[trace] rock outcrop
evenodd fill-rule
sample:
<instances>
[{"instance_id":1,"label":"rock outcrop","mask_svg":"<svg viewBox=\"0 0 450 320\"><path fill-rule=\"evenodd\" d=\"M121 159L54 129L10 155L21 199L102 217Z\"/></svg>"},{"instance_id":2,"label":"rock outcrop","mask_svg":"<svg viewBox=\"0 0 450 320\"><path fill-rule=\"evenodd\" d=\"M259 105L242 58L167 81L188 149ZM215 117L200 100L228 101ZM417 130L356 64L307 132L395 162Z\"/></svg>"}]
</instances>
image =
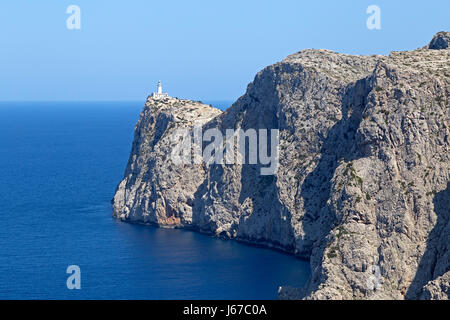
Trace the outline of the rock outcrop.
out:
<instances>
[{"instance_id":1,"label":"rock outcrop","mask_svg":"<svg viewBox=\"0 0 450 320\"><path fill-rule=\"evenodd\" d=\"M433 38L428 47L429 49L433 49L437 50L446 49L450 47L450 32L438 32Z\"/></svg>"},{"instance_id":2,"label":"rock outcrop","mask_svg":"<svg viewBox=\"0 0 450 320\"><path fill-rule=\"evenodd\" d=\"M114 216L129 221L194 229L219 236L278 248L310 260L311 276L305 288L279 288L280 299L445 299L449 297L450 260L449 119L450 51L448 47L448 33L441 32L434 37L429 46L413 51L393 52L388 56L352 56L325 50L304 50L262 70L248 87L246 93L224 112L199 103L175 99L158 100L148 99L135 130L135 138L124 180L119 184L114 200ZM280 134L278 170L275 175L261 176L260 165L198 164L174 164L170 157L174 144L170 136L178 128L192 130L194 125L218 129L225 134L225 129L278 129Z\"/></svg>"},{"instance_id":3,"label":"rock outcrop","mask_svg":"<svg viewBox=\"0 0 450 320\"><path fill-rule=\"evenodd\" d=\"M174 164L171 160L171 155L175 142L172 138L172 134L177 130L182 129L191 130L195 124L201 125L222 113L219 109L197 102L173 98L155 99L149 97L135 129L135 135L129 160L124 178L118 187L113 201L115 217L132 222L154 224L162 226L192 225L192 208L195 198L195 194L205 177L207 168L202 164L182 165Z\"/></svg>"}]
</instances>

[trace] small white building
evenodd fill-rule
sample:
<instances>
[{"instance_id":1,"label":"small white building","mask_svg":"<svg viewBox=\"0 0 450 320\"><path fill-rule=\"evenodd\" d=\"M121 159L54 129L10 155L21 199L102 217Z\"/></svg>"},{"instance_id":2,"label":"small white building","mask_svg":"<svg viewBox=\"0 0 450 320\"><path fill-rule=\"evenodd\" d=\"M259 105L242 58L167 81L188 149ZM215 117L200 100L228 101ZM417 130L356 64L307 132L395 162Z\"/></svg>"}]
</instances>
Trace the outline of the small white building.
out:
<instances>
[{"instance_id":1,"label":"small white building","mask_svg":"<svg viewBox=\"0 0 450 320\"><path fill-rule=\"evenodd\" d=\"M158 81L157 92L152 93L152 98L155 99L160 99L167 98L168 96L168 94L163 92L161 81Z\"/></svg>"}]
</instances>

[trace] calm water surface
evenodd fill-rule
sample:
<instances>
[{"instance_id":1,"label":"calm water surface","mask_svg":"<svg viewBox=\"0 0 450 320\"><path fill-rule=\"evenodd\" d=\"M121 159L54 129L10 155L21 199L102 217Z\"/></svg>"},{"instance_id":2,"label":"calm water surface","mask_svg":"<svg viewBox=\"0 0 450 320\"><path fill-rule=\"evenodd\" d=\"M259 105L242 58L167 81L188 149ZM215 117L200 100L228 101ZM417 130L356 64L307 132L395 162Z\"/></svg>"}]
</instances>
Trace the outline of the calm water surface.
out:
<instances>
[{"instance_id":1,"label":"calm water surface","mask_svg":"<svg viewBox=\"0 0 450 320\"><path fill-rule=\"evenodd\" d=\"M274 299L279 285L304 285L309 274L309 263L275 251L243 245L234 241L225 241L188 231L165 229L121 223L111 218L111 202L117 183L121 180L131 146L134 127L142 107L143 102L41 103L0 103L0 299ZM66 285L66 268L70 265L79 265L81 269L81 290L67 290ZM211 103L224 108L227 102Z\"/></svg>"}]
</instances>

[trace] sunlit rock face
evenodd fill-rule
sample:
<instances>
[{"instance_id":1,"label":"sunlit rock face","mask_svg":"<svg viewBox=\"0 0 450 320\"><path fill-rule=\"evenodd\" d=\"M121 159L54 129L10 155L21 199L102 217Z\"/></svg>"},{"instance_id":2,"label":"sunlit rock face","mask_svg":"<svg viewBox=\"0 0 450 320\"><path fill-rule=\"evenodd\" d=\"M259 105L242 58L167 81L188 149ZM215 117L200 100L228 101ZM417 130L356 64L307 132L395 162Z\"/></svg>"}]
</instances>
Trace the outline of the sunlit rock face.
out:
<instances>
[{"instance_id":1,"label":"sunlit rock face","mask_svg":"<svg viewBox=\"0 0 450 320\"><path fill-rule=\"evenodd\" d=\"M448 47L448 31L436 35L427 47L411 51L393 52L388 56L353 56L325 50L303 50L259 72L243 96L224 112L198 102L169 98L160 100L148 99L135 130L135 137L124 179L119 185L113 202L114 216L127 221L193 229L214 235L282 249L310 260L312 274L305 288L280 288L279 294L282 299L441 299L449 298L450 259L449 128L450 110L449 105L450 51ZM169 137L178 128L190 129L199 124L205 129L216 128L225 134L226 129L279 129L279 156L278 171L273 175L261 176L260 165L198 164L175 165L170 156L175 144Z\"/></svg>"}]
</instances>

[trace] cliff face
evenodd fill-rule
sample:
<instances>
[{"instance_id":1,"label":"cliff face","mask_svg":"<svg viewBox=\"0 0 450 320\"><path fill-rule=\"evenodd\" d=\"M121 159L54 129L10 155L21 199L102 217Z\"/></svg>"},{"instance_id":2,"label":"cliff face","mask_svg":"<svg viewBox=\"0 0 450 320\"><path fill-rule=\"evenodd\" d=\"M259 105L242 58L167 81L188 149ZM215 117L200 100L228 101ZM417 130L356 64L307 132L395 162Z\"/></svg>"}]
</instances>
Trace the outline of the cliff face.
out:
<instances>
[{"instance_id":1,"label":"cliff face","mask_svg":"<svg viewBox=\"0 0 450 320\"><path fill-rule=\"evenodd\" d=\"M172 137L177 130L192 130L194 124L202 125L221 113L221 111L198 102L168 98L161 100L155 100L149 97L135 129L135 135L129 160L124 178L118 187L113 202L114 216L123 220L169 226L191 225L195 193L204 179L206 172L206 166L199 164L175 165L171 159L171 153L174 148L175 142Z\"/></svg>"},{"instance_id":2,"label":"cliff face","mask_svg":"<svg viewBox=\"0 0 450 320\"><path fill-rule=\"evenodd\" d=\"M310 259L312 274L305 289L280 288L280 298L336 299L404 299L441 299L449 297L450 277L450 261L449 118L450 51L448 47L449 32L436 35L428 46L414 51L393 52L388 56L351 56L324 50L305 50L290 56L258 73L245 94L225 112L197 103L173 99L162 101L149 99L135 130L135 139L124 179L119 185L114 200L114 215L124 220L195 229L221 236L276 247ZM225 129L279 129L279 169L273 176L261 176L259 165L191 164L175 165L169 156L174 147L169 135L177 128L191 129L196 124L202 124L205 129L216 128L225 134Z\"/></svg>"}]
</instances>

